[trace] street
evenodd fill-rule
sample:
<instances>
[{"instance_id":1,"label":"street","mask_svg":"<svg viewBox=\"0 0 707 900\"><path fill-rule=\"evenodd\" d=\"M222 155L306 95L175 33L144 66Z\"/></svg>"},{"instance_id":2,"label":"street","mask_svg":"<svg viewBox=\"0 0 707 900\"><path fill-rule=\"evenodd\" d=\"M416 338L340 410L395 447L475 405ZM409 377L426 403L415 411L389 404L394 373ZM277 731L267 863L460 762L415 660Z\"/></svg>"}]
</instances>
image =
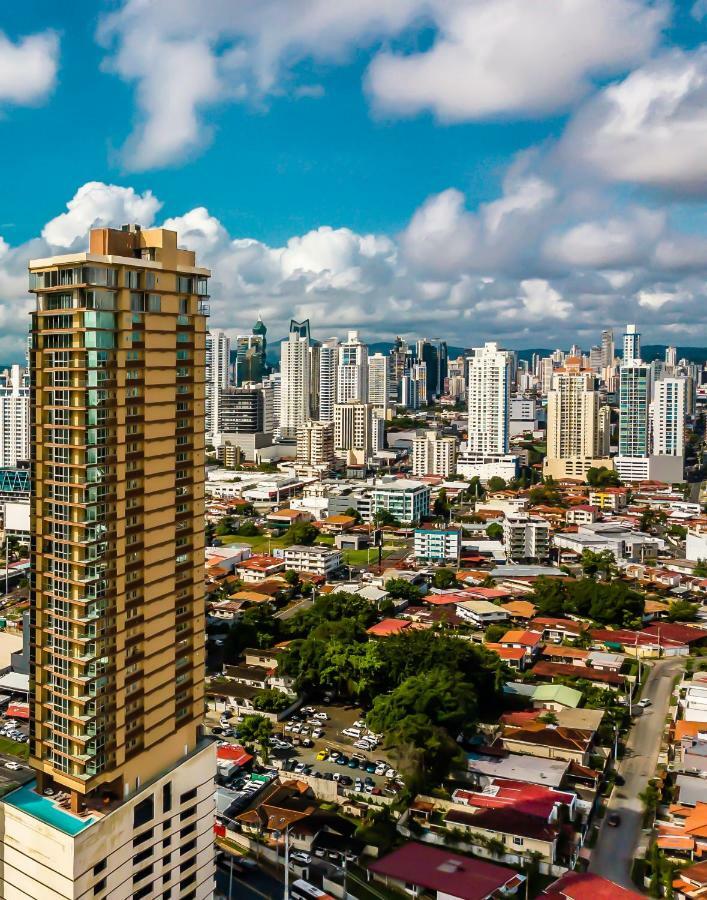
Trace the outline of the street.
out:
<instances>
[{"instance_id":1,"label":"street","mask_svg":"<svg viewBox=\"0 0 707 900\"><path fill-rule=\"evenodd\" d=\"M674 679L684 666L684 659L666 659L654 664L641 696L652 701L652 705L636 717L628 739L626 753L617 770L625 780L623 787L615 787L609 800L596 845L592 852L589 871L613 881L626 888L636 888L631 879L631 868L639 843L642 828L643 806L639 796L654 773ZM607 826L609 813L616 813L622 818L619 827Z\"/></svg>"}]
</instances>

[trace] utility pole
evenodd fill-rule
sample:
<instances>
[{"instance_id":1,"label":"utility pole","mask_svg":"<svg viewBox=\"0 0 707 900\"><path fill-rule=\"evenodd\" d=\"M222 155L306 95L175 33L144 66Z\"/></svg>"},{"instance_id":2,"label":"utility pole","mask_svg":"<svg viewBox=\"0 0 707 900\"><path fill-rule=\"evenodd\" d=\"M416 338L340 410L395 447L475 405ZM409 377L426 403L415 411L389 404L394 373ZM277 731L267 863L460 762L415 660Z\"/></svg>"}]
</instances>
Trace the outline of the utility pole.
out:
<instances>
[{"instance_id":1,"label":"utility pole","mask_svg":"<svg viewBox=\"0 0 707 900\"><path fill-rule=\"evenodd\" d=\"M285 855L284 888L284 900L289 900L289 826L285 832Z\"/></svg>"}]
</instances>

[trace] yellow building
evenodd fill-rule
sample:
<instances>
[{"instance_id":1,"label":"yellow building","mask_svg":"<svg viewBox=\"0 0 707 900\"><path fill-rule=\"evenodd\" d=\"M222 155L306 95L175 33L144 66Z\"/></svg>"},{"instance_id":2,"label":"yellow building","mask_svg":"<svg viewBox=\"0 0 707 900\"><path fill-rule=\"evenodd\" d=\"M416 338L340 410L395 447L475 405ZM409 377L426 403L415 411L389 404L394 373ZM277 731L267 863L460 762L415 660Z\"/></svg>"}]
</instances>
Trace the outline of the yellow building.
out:
<instances>
[{"instance_id":1,"label":"yellow building","mask_svg":"<svg viewBox=\"0 0 707 900\"><path fill-rule=\"evenodd\" d=\"M209 271L197 266L194 252L178 248L176 232L130 227L92 230L89 251L30 262L30 290L36 294L31 340L32 402L32 645L30 763L36 773L36 789L25 787L3 799L2 898L145 897L206 898L213 894L213 748L201 738L204 703L204 439L206 300ZM35 829L38 847L25 837ZM45 849L56 843L55 852L48 860Z\"/></svg>"}]
</instances>

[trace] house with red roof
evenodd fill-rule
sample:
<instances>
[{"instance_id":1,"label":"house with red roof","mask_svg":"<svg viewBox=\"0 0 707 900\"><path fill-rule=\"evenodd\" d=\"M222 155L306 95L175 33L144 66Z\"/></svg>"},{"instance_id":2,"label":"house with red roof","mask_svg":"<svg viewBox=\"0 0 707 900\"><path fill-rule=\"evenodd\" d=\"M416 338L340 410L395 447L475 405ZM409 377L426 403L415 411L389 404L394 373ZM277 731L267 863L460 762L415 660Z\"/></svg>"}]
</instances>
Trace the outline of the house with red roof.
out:
<instances>
[{"instance_id":1,"label":"house with red roof","mask_svg":"<svg viewBox=\"0 0 707 900\"><path fill-rule=\"evenodd\" d=\"M523 883L526 877L507 868L488 862L454 853L444 848L416 842L410 842L370 864L367 869L373 879L414 897L430 894L441 900L484 900L514 894Z\"/></svg>"},{"instance_id":2,"label":"house with red roof","mask_svg":"<svg viewBox=\"0 0 707 900\"><path fill-rule=\"evenodd\" d=\"M524 630L510 630L503 635L498 642L501 647L510 648L518 648L523 650L526 664L529 664L538 656L542 648L542 636L539 632Z\"/></svg>"},{"instance_id":3,"label":"house with red roof","mask_svg":"<svg viewBox=\"0 0 707 900\"><path fill-rule=\"evenodd\" d=\"M411 621L406 619L386 618L370 627L367 632L370 636L382 638L401 633L412 625Z\"/></svg>"},{"instance_id":4,"label":"house with red roof","mask_svg":"<svg viewBox=\"0 0 707 900\"><path fill-rule=\"evenodd\" d=\"M536 617L531 620L529 627L533 630L538 631L542 634L543 639L549 641L556 643L560 643L565 640L576 640L586 631L588 627L585 623L575 621L571 619L550 617Z\"/></svg>"},{"instance_id":5,"label":"house with red roof","mask_svg":"<svg viewBox=\"0 0 707 900\"><path fill-rule=\"evenodd\" d=\"M520 814L533 816L547 823L557 822L560 806L568 807L570 821L574 818L576 795L569 792L557 790L551 787L502 778L492 778L482 790L476 791L463 788L456 789L452 795L453 803L476 809L509 809Z\"/></svg>"},{"instance_id":6,"label":"house with red roof","mask_svg":"<svg viewBox=\"0 0 707 900\"><path fill-rule=\"evenodd\" d=\"M642 900L643 895L631 890L624 888L617 884L593 873L568 872L548 887L542 895L543 900Z\"/></svg>"}]
</instances>

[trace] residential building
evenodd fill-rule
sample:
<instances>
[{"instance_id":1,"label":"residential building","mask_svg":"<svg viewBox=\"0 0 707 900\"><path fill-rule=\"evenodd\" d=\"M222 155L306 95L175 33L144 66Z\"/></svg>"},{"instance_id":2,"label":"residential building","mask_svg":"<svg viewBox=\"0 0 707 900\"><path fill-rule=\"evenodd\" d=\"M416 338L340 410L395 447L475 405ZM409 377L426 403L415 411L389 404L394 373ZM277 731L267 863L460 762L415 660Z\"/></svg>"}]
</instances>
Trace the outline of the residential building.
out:
<instances>
[{"instance_id":1,"label":"residential building","mask_svg":"<svg viewBox=\"0 0 707 900\"><path fill-rule=\"evenodd\" d=\"M602 363L602 368L605 369L613 366L615 357L615 349L614 334L612 329L605 329L601 335Z\"/></svg>"},{"instance_id":2,"label":"residential building","mask_svg":"<svg viewBox=\"0 0 707 900\"><path fill-rule=\"evenodd\" d=\"M654 385L652 402L650 406L652 454L679 458L681 469L685 451L684 433L687 410L688 379L683 376L659 378Z\"/></svg>"},{"instance_id":3,"label":"residential building","mask_svg":"<svg viewBox=\"0 0 707 900\"><path fill-rule=\"evenodd\" d=\"M311 392L308 323L293 323L287 338L281 342L281 379L279 429L280 436L286 439L295 439L299 428L310 418L310 400Z\"/></svg>"},{"instance_id":4,"label":"residential building","mask_svg":"<svg viewBox=\"0 0 707 900\"><path fill-rule=\"evenodd\" d=\"M334 408L334 447L336 455L352 464L365 465L376 449L382 449L384 440L384 421L376 415L374 409L370 404L351 401L346 403L336 404Z\"/></svg>"},{"instance_id":5,"label":"residential building","mask_svg":"<svg viewBox=\"0 0 707 900\"><path fill-rule=\"evenodd\" d=\"M343 566L343 556L341 551L321 545L291 545L283 550L283 557L286 568L327 578Z\"/></svg>"},{"instance_id":6,"label":"residential building","mask_svg":"<svg viewBox=\"0 0 707 900\"><path fill-rule=\"evenodd\" d=\"M376 411L381 418L387 418L390 401L389 397L390 391L389 377L390 357L377 353L368 357L368 402Z\"/></svg>"},{"instance_id":7,"label":"residential building","mask_svg":"<svg viewBox=\"0 0 707 900\"><path fill-rule=\"evenodd\" d=\"M501 477L508 483L519 475L519 456L511 454L496 454L470 453L462 450L457 456L456 463L457 474L467 479L478 477L484 486L491 477Z\"/></svg>"},{"instance_id":8,"label":"residential building","mask_svg":"<svg viewBox=\"0 0 707 900\"><path fill-rule=\"evenodd\" d=\"M209 271L198 266L193 252L178 248L174 231L127 226L122 230L92 229L89 251L30 261L30 290L36 293L31 350L33 405L32 448L33 542L30 763L36 779L3 796L0 879L0 896L43 898L109 897L113 900L171 894L201 900L214 896L213 836L215 747L201 738L204 706L204 451L206 304ZM66 395L66 406L56 404L58 385Z\"/></svg>"},{"instance_id":9,"label":"residential building","mask_svg":"<svg viewBox=\"0 0 707 900\"><path fill-rule=\"evenodd\" d=\"M636 330L636 324L627 324L626 331L623 336L623 351L622 366L632 366L641 361L641 336Z\"/></svg>"},{"instance_id":10,"label":"residential building","mask_svg":"<svg viewBox=\"0 0 707 900\"><path fill-rule=\"evenodd\" d=\"M430 430L418 435L413 441L412 454L412 474L419 476L431 474L444 476L446 478L453 477L456 473L456 456L457 440L453 437L444 437L437 432Z\"/></svg>"},{"instance_id":11,"label":"residential building","mask_svg":"<svg viewBox=\"0 0 707 900\"><path fill-rule=\"evenodd\" d=\"M30 397L29 374L18 365L14 365L0 378L0 467L16 467L18 463L30 460Z\"/></svg>"},{"instance_id":12,"label":"residential building","mask_svg":"<svg viewBox=\"0 0 707 900\"><path fill-rule=\"evenodd\" d=\"M412 359L412 355L409 347L406 341L397 336L390 351L390 375L389 384L390 392L389 397L390 401L393 406L397 403L402 403L402 405L408 405L403 401L401 383L404 375L408 372Z\"/></svg>"},{"instance_id":13,"label":"residential building","mask_svg":"<svg viewBox=\"0 0 707 900\"><path fill-rule=\"evenodd\" d=\"M563 368L555 370L547 404L547 455L544 462L544 475L555 479L576 478L585 479L589 468L604 466L611 469L612 465L609 458L608 427L602 427L602 417L608 418L608 408L604 411L601 405L596 376L592 372L582 368L581 360L576 357L567 357Z\"/></svg>"},{"instance_id":14,"label":"residential building","mask_svg":"<svg viewBox=\"0 0 707 900\"><path fill-rule=\"evenodd\" d=\"M337 403L342 404L350 402L366 403L368 399L368 347L361 342L357 331L349 331L346 342L342 343L339 348L339 362L337 374Z\"/></svg>"},{"instance_id":15,"label":"residential building","mask_svg":"<svg viewBox=\"0 0 707 900\"><path fill-rule=\"evenodd\" d=\"M386 510L396 519L403 524L414 524L419 522L423 516L428 515L430 504L430 490L429 486L418 481L407 479L384 478L376 483L371 490L371 516L374 517L379 511Z\"/></svg>"},{"instance_id":16,"label":"residential building","mask_svg":"<svg viewBox=\"0 0 707 900\"><path fill-rule=\"evenodd\" d=\"M509 351L501 350L495 342L487 342L484 347L474 349L474 355L470 358L467 383L468 405L468 434L467 449L472 453L490 453L507 454L509 449L509 422L510 400L511 356Z\"/></svg>"},{"instance_id":17,"label":"residential building","mask_svg":"<svg viewBox=\"0 0 707 900\"><path fill-rule=\"evenodd\" d=\"M230 353L231 342L229 337L222 331L207 332L206 341L206 407L206 429L207 441L212 442L213 435L223 430L221 426L221 393L228 387L229 381Z\"/></svg>"},{"instance_id":18,"label":"residential building","mask_svg":"<svg viewBox=\"0 0 707 900\"><path fill-rule=\"evenodd\" d=\"M272 433L274 429L274 424L271 393L260 386L252 385L247 387L227 388L222 391L220 402L221 432L228 433L244 433L248 434L263 433Z\"/></svg>"},{"instance_id":19,"label":"residential building","mask_svg":"<svg viewBox=\"0 0 707 900\"><path fill-rule=\"evenodd\" d=\"M550 545L550 526L548 522L542 519L525 515L509 515L503 521L504 543L507 560L517 562L535 560L544 560L549 557Z\"/></svg>"},{"instance_id":20,"label":"residential building","mask_svg":"<svg viewBox=\"0 0 707 900\"><path fill-rule=\"evenodd\" d=\"M508 614L502 607L487 600L466 599L461 594L459 600L455 605L455 610L458 617L469 622L478 628L484 628L491 624L506 623L509 618Z\"/></svg>"},{"instance_id":21,"label":"residential building","mask_svg":"<svg viewBox=\"0 0 707 900\"><path fill-rule=\"evenodd\" d=\"M460 530L451 528L445 529L435 529L417 528L414 533L414 553L417 560L435 563L458 563L461 549L461 539Z\"/></svg>"},{"instance_id":22,"label":"residential building","mask_svg":"<svg viewBox=\"0 0 707 900\"><path fill-rule=\"evenodd\" d=\"M328 340L324 341L319 348L319 388L318 421L326 423L334 422L334 407L336 403L337 379L339 352L339 338L333 337Z\"/></svg>"},{"instance_id":23,"label":"residential building","mask_svg":"<svg viewBox=\"0 0 707 900\"><path fill-rule=\"evenodd\" d=\"M308 421L297 430L297 466L316 467L329 467L334 460L334 426L328 422L320 422Z\"/></svg>"},{"instance_id":24,"label":"residential building","mask_svg":"<svg viewBox=\"0 0 707 900\"><path fill-rule=\"evenodd\" d=\"M535 431L539 426L538 404L534 399L515 398L511 400L510 409L509 434L511 438L529 432Z\"/></svg>"}]
</instances>

